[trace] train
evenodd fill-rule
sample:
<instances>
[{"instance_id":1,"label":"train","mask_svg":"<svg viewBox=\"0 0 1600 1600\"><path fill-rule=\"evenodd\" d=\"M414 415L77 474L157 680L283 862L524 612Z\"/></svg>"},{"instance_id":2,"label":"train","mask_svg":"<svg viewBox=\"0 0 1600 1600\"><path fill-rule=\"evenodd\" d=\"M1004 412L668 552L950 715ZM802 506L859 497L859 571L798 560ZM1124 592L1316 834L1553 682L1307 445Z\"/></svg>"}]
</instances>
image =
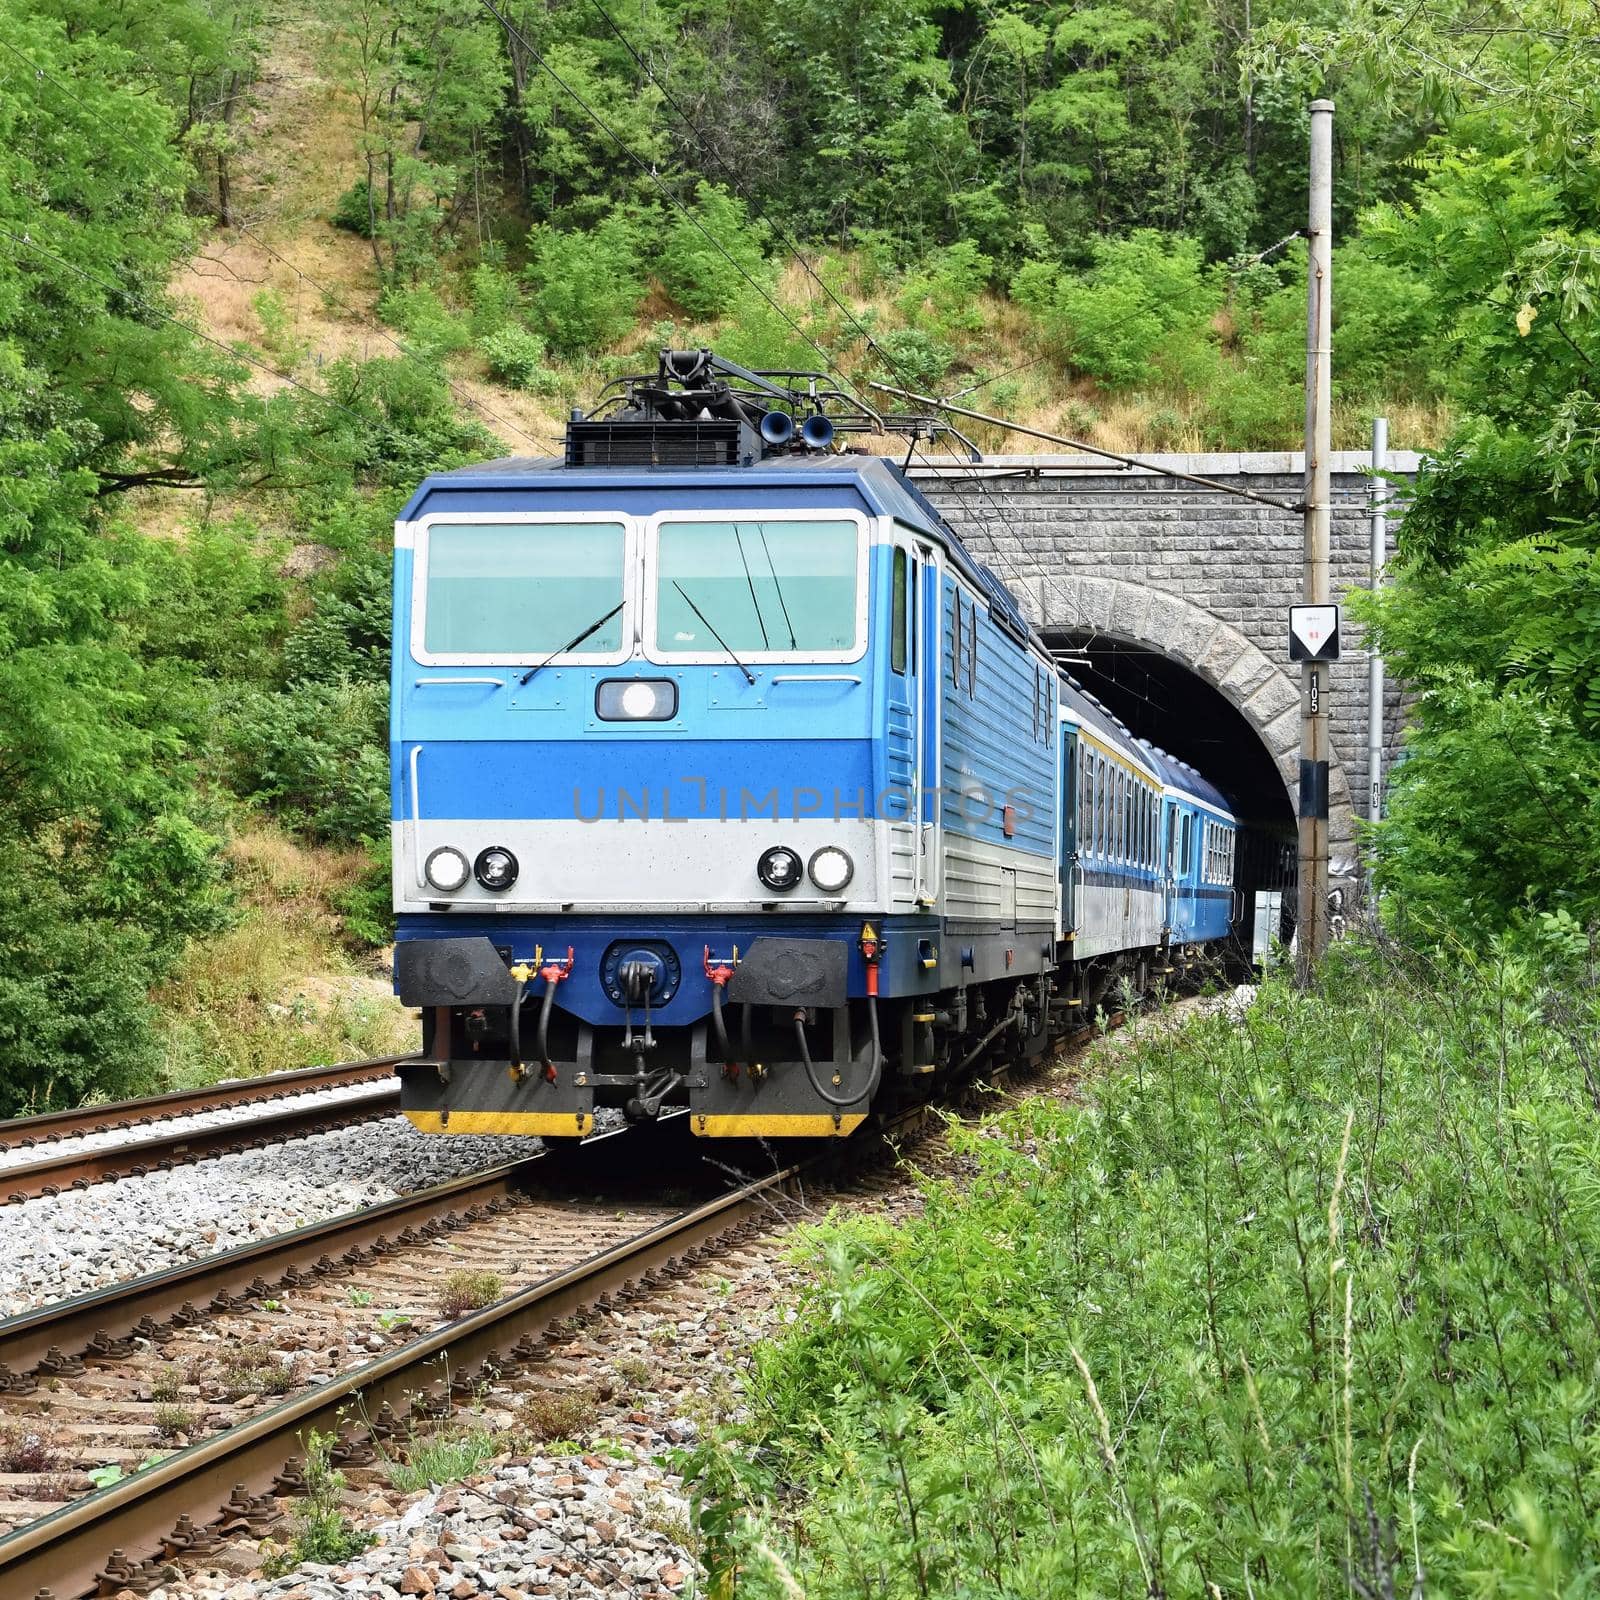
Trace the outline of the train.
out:
<instances>
[{"instance_id":1,"label":"train","mask_svg":"<svg viewBox=\"0 0 1600 1600\"><path fill-rule=\"evenodd\" d=\"M421 1053L400 1066L403 1112L424 1132L586 1137L606 1107L640 1121L680 1112L703 1138L846 1137L885 1104L933 1093L990 1053L1026 1059L1127 980L1138 988L1225 951L1235 923L1238 821L1218 786L1131 732L1054 658L1003 581L977 559L894 459L846 443L866 430L933 431L937 420L884 417L815 373L756 372L704 351L661 351L656 371L616 380L591 411L573 410L560 458L508 458L428 476L396 519L390 739L396 994L422 1014Z\"/></svg>"}]
</instances>

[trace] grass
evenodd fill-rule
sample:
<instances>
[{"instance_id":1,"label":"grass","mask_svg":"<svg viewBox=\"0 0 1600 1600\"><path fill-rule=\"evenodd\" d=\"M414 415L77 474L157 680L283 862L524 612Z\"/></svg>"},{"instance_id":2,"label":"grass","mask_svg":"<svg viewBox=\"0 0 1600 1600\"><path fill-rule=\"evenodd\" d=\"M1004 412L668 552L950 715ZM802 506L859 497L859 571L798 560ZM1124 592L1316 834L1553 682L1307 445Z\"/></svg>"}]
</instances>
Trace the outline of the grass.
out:
<instances>
[{"instance_id":1,"label":"grass","mask_svg":"<svg viewBox=\"0 0 1600 1600\"><path fill-rule=\"evenodd\" d=\"M277 1395L286 1393L294 1386L296 1375L294 1365L279 1359L270 1346L252 1342L236 1346L214 1357L198 1358L189 1376L189 1381L198 1385L208 1380L219 1388L228 1400L237 1401L251 1395Z\"/></svg>"},{"instance_id":2,"label":"grass","mask_svg":"<svg viewBox=\"0 0 1600 1600\"><path fill-rule=\"evenodd\" d=\"M302 1067L318 1060L346 1060L416 1048L416 1023L389 991L389 981L353 959L344 947L333 899L367 870L365 853L308 846L270 825L257 824L240 833L228 846L228 859L245 912L238 925L215 938L191 946L177 975L155 995L162 1012L166 1082L184 1088L220 1079Z\"/></svg>"},{"instance_id":3,"label":"grass","mask_svg":"<svg viewBox=\"0 0 1600 1600\"><path fill-rule=\"evenodd\" d=\"M190 1432L195 1424L195 1414L180 1405L163 1404L156 1407L153 1419L153 1424L159 1436L167 1441Z\"/></svg>"},{"instance_id":4,"label":"grass","mask_svg":"<svg viewBox=\"0 0 1600 1600\"><path fill-rule=\"evenodd\" d=\"M406 1446L405 1459L386 1461L386 1467L391 1483L404 1494L463 1480L500 1452L505 1444L501 1436L486 1430L458 1427L419 1438L414 1436Z\"/></svg>"},{"instance_id":5,"label":"grass","mask_svg":"<svg viewBox=\"0 0 1600 1600\"><path fill-rule=\"evenodd\" d=\"M492 1304L502 1296L504 1289L503 1279L498 1273L483 1270L460 1269L451 1273L440 1290L438 1305L441 1314L452 1321L470 1312Z\"/></svg>"},{"instance_id":6,"label":"grass","mask_svg":"<svg viewBox=\"0 0 1600 1600\"><path fill-rule=\"evenodd\" d=\"M1221 1014L1132 1043L1086 1105L1030 1102L952 1139L964 1165L959 1177L925 1180L926 1212L897 1228L873 1218L817 1228L805 1247L822 1271L785 1340L759 1351L750 1426L698 1451L699 1524L713 1567L740 1566L740 1596L907 1597L954 1593L1537 1595L1588 1592L1597 1576L1591 1533L1600 1499L1594 1374L1600 1364L1600 1192L1592 1178L1600 1163L1600 983L1594 959L1574 967L1509 943L1440 962L1364 944L1340 949L1312 994L1270 982L1241 1023ZM786 1522L767 1510L786 1483L807 1486Z\"/></svg>"},{"instance_id":7,"label":"grass","mask_svg":"<svg viewBox=\"0 0 1600 1600\"><path fill-rule=\"evenodd\" d=\"M150 1381L150 1398L159 1403L172 1403L178 1400L182 1390L183 1376L181 1370L175 1365L169 1363L161 1368Z\"/></svg>"}]
</instances>

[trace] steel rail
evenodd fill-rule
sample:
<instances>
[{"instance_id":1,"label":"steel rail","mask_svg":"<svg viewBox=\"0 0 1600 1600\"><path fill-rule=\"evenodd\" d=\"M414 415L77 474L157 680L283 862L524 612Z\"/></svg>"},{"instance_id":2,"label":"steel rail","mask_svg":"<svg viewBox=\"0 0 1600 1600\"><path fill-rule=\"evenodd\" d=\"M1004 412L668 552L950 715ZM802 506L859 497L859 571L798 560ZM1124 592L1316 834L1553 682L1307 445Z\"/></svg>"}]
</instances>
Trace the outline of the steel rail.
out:
<instances>
[{"instance_id":1,"label":"steel rail","mask_svg":"<svg viewBox=\"0 0 1600 1600\"><path fill-rule=\"evenodd\" d=\"M47 1377L55 1355L113 1359L127 1352L124 1342L153 1337L175 1321L188 1323L297 1286L298 1281L345 1266L440 1235L477 1219L481 1211L520 1192L541 1155L534 1155L204 1257L0 1320L0 1392L25 1393L36 1387L37 1377L24 1376L43 1366Z\"/></svg>"},{"instance_id":2,"label":"steel rail","mask_svg":"<svg viewBox=\"0 0 1600 1600\"><path fill-rule=\"evenodd\" d=\"M406 1056L386 1056L345 1063L316 1066L149 1096L55 1111L0 1121L0 1149L26 1148L55 1139L90 1133L125 1131L157 1120L366 1081L386 1075Z\"/></svg>"},{"instance_id":3,"label":"steel rail","mask_svg":"<svg viewBox=\"0 0 1600 1600\"><path fill-rule=\"evenodd\" d=\"M23 1597L48 1589L57 1600L93 1594L113 1549L125 1551L135 1561L172 1553L221 1517L224 1529L249 1523L252 1511L264 1528L277 1509L257 1497L284 1481L285 1468L311 1429L339 1434L336 1459L359 1459L410 1413L420 1418L440 1413L452 1385L481 1383L483 1376L463 1377L469 1364L499 1370L542 1358L540 1335L555 1343L551 1325L614 1294L647 1292L741 1230L753 1233L799 1182L801 1165L788 1166L661 1224L574 1267L558 1271L500 1301L180 1452L126 1480L71 1503L0 1540L0 1595Z\"/></svg>"},{"instance_id":4,"label":"steel rail","mask_svg":"<svg viewBox=\"0 0 1600 1600\"><path fill-rule=\"evenodd\" d=\"M11 1204L130 1176L138 1176L217 1156L263 1146L391 1114L399 1108L400 1090L398 1082L389 1087L351 1100L292 1106L257 1116L198 1129L170 1131L114 1145L65 1152L42 1159L0 1168L0 1204Z\"/></svg>"}]
</instances>

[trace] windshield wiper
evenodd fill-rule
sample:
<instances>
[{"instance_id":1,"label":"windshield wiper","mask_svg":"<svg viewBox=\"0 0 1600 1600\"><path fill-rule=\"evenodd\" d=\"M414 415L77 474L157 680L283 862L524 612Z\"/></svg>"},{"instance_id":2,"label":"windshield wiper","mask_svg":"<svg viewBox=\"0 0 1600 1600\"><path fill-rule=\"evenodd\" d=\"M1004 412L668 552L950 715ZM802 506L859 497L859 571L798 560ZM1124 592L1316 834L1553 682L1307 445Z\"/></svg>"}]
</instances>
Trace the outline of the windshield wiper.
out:
<instances>
[{"instance_id":1,"label":"windshield wiper","mask_svg":"<svg viewBox=\"0 0 1600 1600\"><path fill-rule=\"evenodd\" d=\"M756 682L755 676L730 647L678 581L673 579L674 587L696 616L712 634L716 641L742 673L750 686L754 686Z\"/></svg>"},{"instance_id":2,"label":"windshield wiper","mask_svg":"<svg viewBox=\"0 0 1600 1600\"><path fill-rule=\"evenodd\" d=\"M763 649L771 650L770 641L767 629L756 594L748 559L742 543L742 538L738 524L734 523L734 532L752 603L763 638Z\"/></svg>"},{"instance_id":3,"label":"windshield wiper","mask_svg":"<svg viewBox=\"0 0 1600 1600\"><path fill-rule=\"evenodd\" d=\"M519 682L523 687L541 670L557 657L571 651L586 640L622 611L626 601L619 601L617 605L590 624L573 638L530 668L520 678Z\"/></svg>"},{"instance_id":4,"label":"windshield wiper","mask_svg":"<svg viewBox=\"0 0 1600 1600\"><path fill-rule=\"evenodd\" d=\"M765 524L757 524L762 544L782 612L785 624L788 630L791 650L797 649L796 637L778 576L775 570L767 540Z\"/></svg>"}]
</instances>

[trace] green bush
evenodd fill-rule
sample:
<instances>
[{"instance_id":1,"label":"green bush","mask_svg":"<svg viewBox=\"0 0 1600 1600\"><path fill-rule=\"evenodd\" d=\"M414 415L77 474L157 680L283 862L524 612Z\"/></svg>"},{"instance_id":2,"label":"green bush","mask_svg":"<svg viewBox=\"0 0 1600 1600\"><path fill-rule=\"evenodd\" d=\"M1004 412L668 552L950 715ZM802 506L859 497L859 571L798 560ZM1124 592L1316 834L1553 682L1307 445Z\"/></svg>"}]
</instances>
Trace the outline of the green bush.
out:
<instances>
[{"instance_id":1,"label":"green bush","mask_svg":"<svg viewBox=\"0 0 1600 1600\"><path fill-rule=\"evenodd\" d=\"M592 352L623 337L631 329L646 286L635 225L625 216L614 211L588 232L565 232L551 225L540 226L530 233L530 310L553 350L569 356Z\"/></svg>"},{"instance_id":2,"label":"green bush","mask_svg":"<svg viewBox=\"0 0 1600 1600\"><path fill-rule=\"evenodd\" d=\"M968 238L933 253L908 274L896 298L900 311L909 321L945 338L980 331L984 323L980 300L993 271L994 262Z\"/></svg>"},{"instance_id":3,"label":"green bush","mask_svg":"<svg viewBox=\"0 0 1600 1600\"><path fill-rule=\"evenodd\" d=\"M471 330L473 337L480 340L517 321L522 311L522 291L517 279L495 260L481 261L470 274Z\"/></svg>"},{"instance_id":4,"label":"green bush","mask_svg":"<svg viewBox=\"0 0 1600 1600\"><path fill-rule=\"evenodd\" d=\"M1066 364L1116 390L1130 390L1151 382L1157 375L1157 359L1181 343L1203 342L1210 337L1207 326L1222 301L1221 291L1208 274L1197 241L1141 229L1126 238L1097 241L1092 266L1082 274L1053 270L1038 261L1026 264L1012 280L1014 297L1034 311L1049 348Z\"/></svg>"},{"instance_id":5,"label":"green bush","mask_svg":"<svg viewBox=\"0 0 1600 1600\"><path fill-rule=\"evenodd\" d=\"M231 745L232 775L240 794L263 801L304 828L315 840L350 845L388 832L389 784L386 736L388 685L369 681L300 679L281 693L247 692L238 699L227 733Z\"/></svg>"},{"instance_id":6,"label":"green bush","mask_svg":"<svg viewBox=\"0 0 1600 1600\"><path fill-rule=\"evenodd\" d=\"M888 381L926 392L934 390L949 369L954 359L954 350L922 328L910 327L887 331L877 336L876 342L883 353ZM997 403L991 391L990 403Z\"/></svg>"},{"instance_id":7,"label":"green bush","mask_svg":"<svg viewBox=\"0 0 1600 1600\"><path fill-rule=\"evenodd\" d=\"M339 196L330 220L334 226L354 233L363 238L372 238L374 216L381 218L381 208L374 212L370 188L366 178L362 177Z\"/></svg>"},{"instance_id":8,"label":"green bush","mask_svg":"<svg viewBox=\"0 0 1600 1600\"><path fill-rule=\"evenodd\" d=\"M469 322L448 308L434 289L428 285L404 286L392 285L379 297L378 313L407 336L406 343L424 361L435 361L466 348L472 343Z\"/></svg>"},{"instance_id":9,"label":"green bush","mask_svg":"<svg viewBox=\"0 0 1600 1600\"><path fill-rule=\"evenodd\" d=\"M688 213L675 210L665 229L654 264L665 288L692 318L708 320L724 315L740 298L750 282L770 283L772 275L764 254L768 231L763 224L750 222L744 203L717 185L701 181Z\"/></svg>"},{"instance_id":10,"label":"green bush","mask_svg":"<svg viewBox=\"0 0 1600 1600\"><path fill-rule=\"evenodd\" d=\"M511 388L545 394L554 392L559 385L558 377L545 366L546 350L544 341L537 335L517 325L507 325L481 339L477 347L485 359L491 376L497 381Z\"/></svg>"},{"instance_id":11,"label":"green bush","mask_svg":"<svg viewBox=\"0 0 1600 1600\"><path fill-rule=\"evenodd\" d=\"M386 832L375 838L368 838L363 841L372 863L356 883L333 899L344 920L344 933L348 942L359 947L380 948L393 942L395 934L391 872L391 835Z\"/></svg>"},{"instance_id":12,"label":"green bush","mask_svg":"<svg viewBox=\"0 0 1600 1600\"><path fill-rule=\"evenodd\" d=\"M867 1215L823 1229L808 1244L824 1267L785 1339L760 1351L748 1433L762 1453L708 1447L699 1457L701 1526L714 1567L739 1566L742 1597L1142 1594L1579 1594L1590 1587L1600 1462L1592 1446L1593 1375L1600 1352L1591 1267L1600 1249L1600 1134L1593 1046L1600 1010L1595 951L1569 921L1540 950L1500 943L1439 962L1356 943L1337 950L1312 994L1272 981L1242 1017L1220 1013L1131 1042L1089 1104L1037 1098L953 1139L960 1166L924 1182L925 1210L897 1223ZM775 1528L761 1502L782 1484L804 1484L791 1529Z\"/></svg>"}]
</instances>

